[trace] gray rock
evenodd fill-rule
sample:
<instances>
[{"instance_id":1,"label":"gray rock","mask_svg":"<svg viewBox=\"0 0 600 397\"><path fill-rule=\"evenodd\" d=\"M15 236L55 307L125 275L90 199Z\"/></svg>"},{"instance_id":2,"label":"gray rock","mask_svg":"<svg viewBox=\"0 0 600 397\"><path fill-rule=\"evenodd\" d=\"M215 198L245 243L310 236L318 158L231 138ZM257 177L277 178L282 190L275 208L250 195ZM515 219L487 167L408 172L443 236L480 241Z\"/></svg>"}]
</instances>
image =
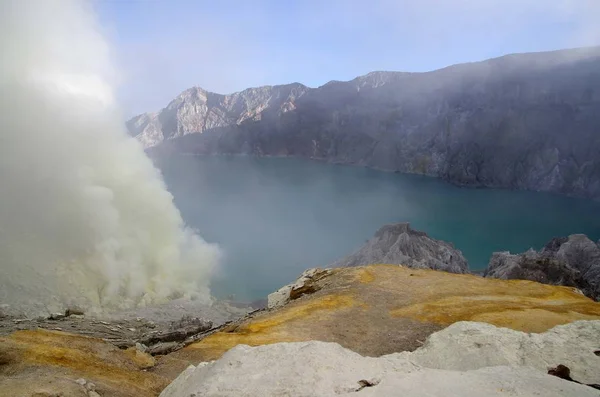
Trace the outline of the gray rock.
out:
<instances>
[{"instance_id":1,"label":"gray rock","mask_svg":"<svg viewBox=\"0 0 600 397\"><path fill-rule=\"evenodd\" d=\"M570 367L573 378L583 383L598 383L600 379L600 361L594 353L598 345L598 335L600 335L600 321L581 321L557 326L543 333L527 333L494 326L486 323L458 322L429 336L424 346L413 352L396 353L392 355L406 358L417 365L429 368L465 371L494 366L524 366L533 368L545 373L549 368L562 364Z\"/></svg>"},{"instance_id":2,"label":"gray rock","mask_svg":"<svg viewBox=\"0 0 600 397\"><path fill-rule=\"evenodd\" d=\"M10 306L7 304L0 304L0 319L8 318L9 316Z\"/></svg>"},{"instance_id":3,"label":"gray rock","mask_svg":"<svg viewBox=\"0 0 600 397\"><path fill-rule=\"evenodd\" d=\"M315 283L317 281L325 277L330 274L330 270L315 268L304 271L301 275L294 283L287 285L268 295L267 304L268 309L272 309L283 306L292 300L295 300L303 295L316 292L319 288Z\"/></svg>"},{"instance_id":4,"label":"gray rock","mask_svg":"<svg viewBox=\"0 0 600 397\"><path fill-rule=\"evenodd\" d=\"M360 266L372 264L398 264L413 268L422 268L445 271L455 273L468 273L468 264L461 251L457 249L450 243L431 238L425 233L411 229L409 223L399 223L384 226L377 231L374 237L356 252L335 262L332 267L341 267Z\"/></svg>"},{"instance_id":5,"label":"gray rock","mask_svg":"<svg viewBox=\"0 0 600 397\"><path fill-rule=\"evenodd\" d=\"M95 391L96 386L95 385L95 384L91 382L87 382L85 385L86 390L91 391Z\"/></svg>"},{"instance_id":6,"label":"gray rock","mask_svg":"<svg viewBox=\"0 0 600 397\"><path fill-rule=\"evenodd\" d=\"M53 313L47 318L50 320L61 320L65 318L66 317L64 313Z\"/></svg>"},{"instance_id":7,"label":"gray rock","mask_svg":"<svg viewBox=\"0 0 600 397\"><path fill-rule=\"evenodd\" d=\"M290 301L290 293L293 287L291 286L294 284L289 284L282 287L276 291L268 295L267 302L267 308L272 309L284 306L286 304Z\"/></svg>"},{"instance_id":8,"label":"gray rock","mask_svg":"<svg viewBox=\"0 0 600 397\"><path fill-rule=\"evenodd\" d=\"M128 121L127 125L130 131L147 147L155 146L163 141L175 139L191 134L199 134L217 128L238 125L245 122L256 122L261 120L263 111L267 108L277 113L283 113L294 109L294 101L304 95L308 88L298 83L281 86L269 86L247 89L243 91L229 95L222 95L206 91L198 87L190 88L182 93L158 113L148 113L137 116Z\"/></svg>"},{"instance_id":9,"label":"gray rock","mask_svg":"<svg viewBox=\"0 0 600 397\"><path fill-rule=\"evenodd\" d=\"M139 351L143 353L147 352L148 349L146 345L142 344L143 343L136 342L135 344L135 348Z\"/></svg>"},{"instance_id":10,"label":"gray rock","mask_svg":"<svg viewBox=\"0 0 600 397\"><path fill-rule=\"evenodd\" d=\"M172 352L181 348L180 343L175 341L170 342L161 342L149 347L146 352L151 355L164 355Z\"/></svg>"},{"instance_id":11,"label":"gray rock","mask_svg":"<svg viewBox=\"0 0 600 397\"><path fill-rule=\"evenodd\" d=\"M128 122L128 129L155 155L169 152L203 154L248 154L260 156L295 156L339 163L363 165L385 170L422 174L439 177L460 185L500 187L554 192L600 199L600 141L597 133L600 117L600 46L580 49L509 55L485 61L458 65L426 73L374 72L347 82L333 81L314 89L298 84L253 88L229 95L221 95L194 88L185 91L159 112L139 115Z\"/></svg>"},{"instance_id":12,"label":"gray rock","mask_svg":"<svg viewBox=\"0 0 600 397\"><path fill-rule=\"evenodd\" d=\"M145 346L149 346L149 350L153 349L153 345L166 342L182 342L192 336L208 331L212 328L212 322L205 320L196 318L191 321L185 319L171 325L171 329L157 332L152 332L144 336L139 342Z\"/></svg>"},{"instance_id":13,"label":"gray rock","mask_svg":"<svg viewBox=\"0 0 600 397\"><path fill-rule=\"evenodd\" d=\"M226 396L355 396L357 391L362 396L459 396L463 397L496 396L599 396L593 388L546 375L547 365L566 360L573 364L573 378L586 383L600 374L600 362L592 352L597 341L592 337L600 332L600 321L569 324L540 335L523 333L479 323L457 323L434 335L438 338L413 353L394 354L377 358L361 356L334 343L319 342L281 343L256 347L239 345L225 354L217 361L189 367L161 393L159 397ZM535 352L535 357L528 358L519 349ZM582 343L577 344L580 334Z\"/></svg>"},{"instance_id":14,"label":"gray rock","mask_svg":"<svg viewBox=\"0 0 600 397\"><path fill-rule=\"evenodd\" d=\"M85 312L83 309L77 306L71 306L65 310L65 317L76 316L84 316Z\"/></svg>"},{"instance_id":15,"label":"gray rock","mask_svg":"<svg viewBox=\"0 0 600 397\"><path fill-rule=\"evenodd\" d=\"M574 287L580 290L587 296L596 300L600 300L600 246L581 233L564 238L556 238L550 241L539 253L532 249L522 254L513 255L508 252L498 252L493 254L489 264L484 273L484 277L507 279L520 279L536 281L541 283Z\"/></svg>"}]
</instances>

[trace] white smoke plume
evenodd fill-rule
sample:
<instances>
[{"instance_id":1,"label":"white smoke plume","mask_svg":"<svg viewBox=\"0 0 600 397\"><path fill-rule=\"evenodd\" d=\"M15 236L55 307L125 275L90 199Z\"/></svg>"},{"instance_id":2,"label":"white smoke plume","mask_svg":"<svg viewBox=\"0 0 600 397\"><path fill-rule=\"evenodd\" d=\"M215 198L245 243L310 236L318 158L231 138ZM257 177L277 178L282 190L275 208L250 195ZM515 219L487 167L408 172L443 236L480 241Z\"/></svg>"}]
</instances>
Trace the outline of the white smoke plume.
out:
<instances>
[{"instance_id":1,"label":"white smoke plume","mask_svg":"<svg viewBox=\"0 0 600 397\"><path fill-rule=\"evenodd\" d=\"M175 296L187 295L209 300L208 279L218 259L218 248L207 243L186 227L159 174L136 141L128 136L113 99L112 84L114 77L107 44L99 33L90 4L82 0L0 0L0 145L0 302L32 311L50 310L70 304L99 308L128 307L167 300Z\"/></svg>"}]
</instances>

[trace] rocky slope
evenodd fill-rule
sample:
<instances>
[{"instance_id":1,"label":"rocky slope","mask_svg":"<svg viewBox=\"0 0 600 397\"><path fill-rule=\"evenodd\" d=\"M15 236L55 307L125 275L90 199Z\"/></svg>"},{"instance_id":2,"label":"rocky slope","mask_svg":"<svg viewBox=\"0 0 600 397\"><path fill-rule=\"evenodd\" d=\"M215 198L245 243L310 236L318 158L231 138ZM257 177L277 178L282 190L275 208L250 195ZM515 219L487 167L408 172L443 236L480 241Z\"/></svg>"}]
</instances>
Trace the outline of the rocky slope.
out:
<instances>
[{"instance_id":1,"label":"rocky slope","mask_svg":"<svg viewBox=\"0 0 600 397\"><path fill-rule=\"evenodd\" d=\"M15 397L96 397L100 396L129 397L148 397L158 395L169 383L170 379L148 372L156 363L153 357L136 349L122 350L111 344L98 339L55 331L39 330L26 330L17 332L8 337L0 338L0 395Z\"/></svg>"},{"instance_id":2,"label":"rocky slope","mask_svg":"<svg viewBox=\"0 0 600 397\"><path fill-rule=\"evenodd\" d=\"M362 355L377 356L402 351L411 351L421 346L429 335L459 321L477 321L527 332L543 332L555 326L579 320L600 320L600 304L567 287L551 286L529 281L490 279L468 274L455 274L424 269L413 269L396 265L372 265L364 267L337 268L305 273L304 281L295 283L298 290L305 293L289 296L289 303L272 310L255 313L245 319L235 322L197 342L166 357L178 364L174 368L184 370L186 361L192 363L217 359L230 349L240 344L253 346L283 342L296 342L314 340L337 343Z\"/></svg>"},{"instance_id":3,"label":"rocky slope","mask_svg":"<svg viewBox=\"0 0 600 397\"><path fill-rule=\"evenodd\" d=\"M306 342L311 340L336 343L361 355L374 357L418 349L414 354L377 360L361 357L334 345L341 356L312 354L314 343L304 344L298 355L290 354L296 349L279 351L259 370L271 378L247 376L262 381L251 385L264 388L266 395L279 375L303 369L298 364L330 365L329 373L339 373L341 377L332 377L330 385L361 387L360 379L342 377L345 369L336 365L352 356L360 362L355 373L369 381L368 373L362 370L364 363L385 363L391 360L401 366L409 356L413 373L431 379L440 379L439 387L459 387L457 379L465 379L472 388L485 390L490 382L501 387L513 385L519 390L527 381L547 395L553 395L554 384L581 396L589 389L544 376L545 366L562 364L571 369L573 379L585 383L598 383L597 326L587 327L596 322L578 320L600 320L600 305L567 287L545 285L529 281L488 279L471 275L410 268L396 265L328 269L306 272L291 294L289 303L272 310L256 312L208 333L197 335L194 342L182 349L165 355L151 356L137 346L122 350L101 339L48 330L22 330L0 339L0 394L13 396L116 397L157 396L165 386L190 365L218 359L231 349L241 344L254 346L288 342ZM515 364L534 367L539 371L534 375L522 368L506 373L496 384L490 375L482 377L470 372L481 367ZM390 382L398 387L411 387L399 380L413 375L377 368L383 370L372 375L381 377L380 387ZM544 332L560 324L572 323L567 331L560 327L540 335L522 333L483 325L469 326L460 321L476 321L527 332ZM231 351L239 364L257 362L253 351L246 346ZM206 368L211 377L205 385L219 387L223 360ZM310 371L297 378L302 384L318 388L327 396L328 385L313 379ZM63 320L55 324L65 331L80 332L82 328L72 327L74 321ZM135 319L139 329L150 326L144 319ZM361 394L380 388L365 385ZM117 328L121 323L97 324ZM443 336L437 337L434 333L445 328ZM509 382L510 377L521 380L514 384ZM138 329L123 331L131 336ZM244 364L229 369L246 369ZM148 332L160 331L160 324ZM317 361L307 360L303 352ZM264 347L273 353L278 348ZM496 368L491 372L498 373L505 370Z\"/></svg>"},{"instance_id":4,"label":"rocky slope","mask_svg":"<svg viewBox=\"0 0 600 397\"><path fill-rule=\"evenodd\" d=\"M600 392L593 388L547 375L548 367L564 366L571 369L573 378L583 383L600 382L600 361L593 352L597 347L597 336L600 331L600 321L584 321L558 327L539 335L523 333L479 323L460 322L430 336L425 346L412 353L394 354L378 358L364 357L333 343L314 342L284 343L258 347L239 346L229 351L217 361L189 367L161 393L160 397L217 396L355 396L357 391L362 396L507 396L568 396L598 396Z\"/></svg>"},{"instance_id":5,"label":"rocky slope","mask_svg":"<svg viewBox=\"0 0 600 397\"><path fill-rule=\"evenodd\" d=\"M440 177L458 184L539 190L600 199L600 136L596 127L600 124L600 47L549 52L511 55L481 62L457 65L425 73L375 72L347 82L333 81L313 90L300 84L254 88L230 95L220 95L193 88L184 92L161 111L137 116L128 122L129 130L153 153L174 152L214 154L241 154L306 157L333 162L364 165L386 170L423 174Z\"/></svg>"},{"instance_id":6,"label":"rocky slope","mask_svg":"<svg viewBox=\"0 0 600 397\"><path fill-rule=\"evenodd\" d=\"M519 279L536 281L541 283L576 287L589 297L596 300L600 300L600 242L594 243L586 235L572 235L567 238L556 238L552 240L540 251L530 250L521 254L513 255L508 252L500 252L494 253L487 268L484 273L484 277L507 279Z\"/></svg>"},{"instance_id":7,"label":"rocky slope","mask_svg":"<svg viewBox=\"0 0 600 397\"><path fill-rule=\"evenodd\" d=\"M384 226L377 231L374 237L356 252L335 262L332 266L339 267L362 266L377 263L404 265L411 268L415 268L439 270L454 273L468 273L468 264L461 251L455 248L452 244L442 241L433 239L425 233L411 229L410 223L399 223Z\"/></svg>"}]
</instances>

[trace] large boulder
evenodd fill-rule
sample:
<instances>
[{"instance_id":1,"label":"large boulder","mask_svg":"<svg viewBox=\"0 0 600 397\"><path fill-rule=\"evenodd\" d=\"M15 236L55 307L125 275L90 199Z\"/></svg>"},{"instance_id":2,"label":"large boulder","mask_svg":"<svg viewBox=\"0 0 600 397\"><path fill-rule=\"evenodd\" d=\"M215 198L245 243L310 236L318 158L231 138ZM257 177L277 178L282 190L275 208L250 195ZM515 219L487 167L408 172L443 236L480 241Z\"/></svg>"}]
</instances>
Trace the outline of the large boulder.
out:
<instances>
[{"instance_id":1,"label":"large boulder","mask_svg":"<svg viewBox=\"0 0 600 397\"><path fill-rule=\"evenodd\" d=\"M450 243L431 238L425 232L417 231L411 228L409 223L399 223L382 226L376 233L374 237L356 252L334 263L333 267L342 267L361 266L378 263L385 264L398 264L413 268L440 270L455 273L468 273L468 264L461 251L457 249Z\"/></svg>"},{"instance_id":2,"label":"large boulder","mask_svg":"<svg viewBox=\"0 0 600 397\"><path fill-rule=\"evenodd\" d=\"M598 382L600 375L600 361L594 354L596 340L592 337L600 332L600 321L589 321L558 327L549 333L535 336L477 323L458 323L432 336L425 347L413 353L396 354L378 358L364 357L333 343L314 342L284 343L255 347L240 345L229 351L220 360L189 367L161 393L160 397L217 396L354 396L357 391L366 396L472 396L536 396L598 396L598 391L588 386L566 381L547 374L547 365L556 366L566 362L570 363L574 379L584 383Z\"/></svg>"},{"instance_id":3,"label":"large boulder","mask_svg":"<svg viewBox=\"0 0 600 397\"><path fill-rule=\"evenodd\" d=\"M483 272L485 277L505 279L519 279L536 281L541 283L574 287L579 289L587 296L596 300L600 300L600 244L594 242L584 235L576 234L565 238L556 238L552 240L539 252L531 249L525 253L514 255L509 252L498 252L493 254L487 269Z\"/></svg>"},{"instance_id":4,"label":"large boulder","mask_svg":"<svg viewBox=\"0 0 600 397\"><path fill-rule=\"evenodd\" d=\"M545 372L551 367L555 367L562 364L570 368L572 377L579 382L592 384L600 382L600 360L597 356L599 348L598 337L600 333L600 321L579 321L555 327L543 333L527 333L493 326L489 324L472 322L458 322L430 336L424 346L411 353L405 352L398 355L409 358L413 363L429 368L466 371L489 366L526 366Z\"/></svg>"}]
</instances>

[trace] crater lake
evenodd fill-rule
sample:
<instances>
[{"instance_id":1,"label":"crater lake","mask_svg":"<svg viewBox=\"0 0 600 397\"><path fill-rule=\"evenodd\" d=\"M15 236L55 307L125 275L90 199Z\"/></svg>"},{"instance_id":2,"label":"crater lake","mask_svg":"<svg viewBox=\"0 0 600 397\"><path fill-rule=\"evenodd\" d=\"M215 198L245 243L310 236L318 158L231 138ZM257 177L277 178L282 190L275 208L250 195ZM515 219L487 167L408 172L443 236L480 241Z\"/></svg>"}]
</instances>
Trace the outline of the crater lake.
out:
<instances>
[{"instance_id":1,"label":"crater lake","mask_svg":"<svg viewBox=\"0 0 600 397\"><path fill-rule=\"evenodd\" d=\"M154 159L187 224L197 230L205 240L219 244L224 255L212 283L212 293L219 298L231 297L238 301L250 301L262 298L282 286L294 280L306 269L325 266L359 248L384 224L408 221L414 229L423 231L435 238L453 243L466 256L472 271L484 270L494 251L522 252L530 248L541 249L551 238L583 232L596 242L600 237L600 202L545 193L496 189L479 189L458 187L438 179L422 176L383 172L362 167L330 164L295 158L260 158L237 156L204 156L174 155Z\"/></svg>"}]
</instances>

